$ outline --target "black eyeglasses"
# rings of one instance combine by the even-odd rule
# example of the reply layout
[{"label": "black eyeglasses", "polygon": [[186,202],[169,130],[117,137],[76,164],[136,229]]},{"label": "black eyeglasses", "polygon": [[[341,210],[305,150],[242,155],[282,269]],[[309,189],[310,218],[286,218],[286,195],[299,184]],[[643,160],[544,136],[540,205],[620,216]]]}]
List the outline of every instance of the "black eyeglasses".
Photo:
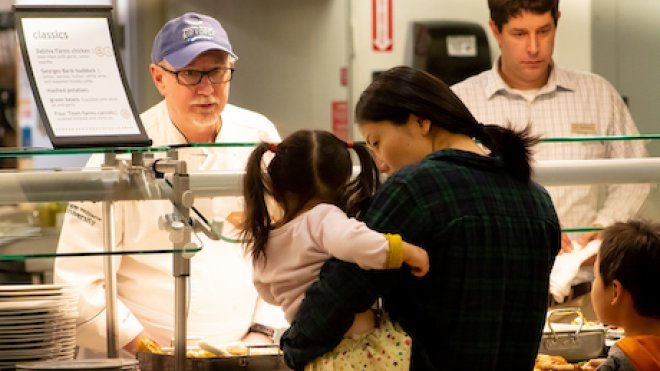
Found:
[{"label": "black eyeglasses", "polygon": [[234,68],[223,67],[219,67],[206,71],[192,70],[186,69],[178,71],[172,71],[158,64],[157,66],[169,73],[175,75],[178,83],[182,85],[191,86],[199,84],[204,76],[208,76],[209,80],[212,84],[222,84],[231,81],[233,76]]}]

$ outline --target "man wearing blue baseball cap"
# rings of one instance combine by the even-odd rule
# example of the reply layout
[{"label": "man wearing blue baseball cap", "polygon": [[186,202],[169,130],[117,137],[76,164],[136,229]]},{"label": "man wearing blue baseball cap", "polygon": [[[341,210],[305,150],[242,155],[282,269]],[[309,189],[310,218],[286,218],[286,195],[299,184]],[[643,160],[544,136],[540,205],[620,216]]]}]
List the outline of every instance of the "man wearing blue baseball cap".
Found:
[{"label": "man wearing blue baseball cap", "polygon": [[[262,115],[227,103],[236,57],[226,32],[215,18],[195,13],[187,13],[166,23],[155,37],[149,69],[155,86],[164,99],[141,115],[141,120],[154,146],[178,145],[192,143],[233,142],[252,143],[262,141],[279,142],[280,138],[273,124]],[[242,340],[246,342],[272,342],[272,328],[286,326],[281,310],[265,304],[258,296],[251,281],[251,265],[243,256],[236,227],[241,222],[242,200],[238,197],[221,197],[212,199],[196,199],[194,206],[208,218],[224,220],[223,239],[219,241],[208,238],[201,233],[192,238],[204,247],[191,261],[188,320],[188,335],[214,345]],[[172,278],[172,257],[166,254],[125,254],[117,257],[118,309],[119,345],[129,352],[134,352],[140,339],[147,336],[163,346],[169,346],[174,330],[174,282]],[[103,271],[100,259],[72,258],[55,260],[56,281],[74,284],[80,289],[80,299],[77,341],[89,357],[105,351],[105,333]],[[115,202],[116,251],[166,248],[172,245],[167,232],[158,230],[156,217],[171,213],[171,203],[158,201]],[[90,223],[102,217],[100,205],[89,203],[75,203],[76,213],[69,213],[65,220],[58,248],[60,252],[99,251],[102,241],[101,223]],[[179,158],[186,161],[189,172],[221,170],[243,170],[252,147],[199,147],[179,148]],[[90,160],[89,166],[99,166],[103,159],[99,156]]]}]

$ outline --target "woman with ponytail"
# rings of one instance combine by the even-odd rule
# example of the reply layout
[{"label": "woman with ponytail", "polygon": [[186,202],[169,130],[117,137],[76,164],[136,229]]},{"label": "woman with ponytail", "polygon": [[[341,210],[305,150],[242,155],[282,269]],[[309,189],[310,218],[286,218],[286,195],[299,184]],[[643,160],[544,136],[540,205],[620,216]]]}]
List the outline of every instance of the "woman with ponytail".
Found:
[{"label": "woman with ponytail", "polygon": [[298,368],[338,342],[347,325],[343,318],[364,310],[375,297],[383,296],[385,311],[413,338],[412,370],[528,370],[533,368],[546,314],[550,269],[560,246],[560,227],[552,202],[545,189],[531,180],[530,151],[536,140],[526,132],[479,123],[445,83],[426,72],[402,66],[381,73],[360,96],[355,115],[359,130],[381,165],[391,175],[376,193],[363,217],[368,226],[376,230],[400,233],[404,239],[424,248],[428,253],[433,270],[422,279],[412,279],[394,271],[364,271],[349,263],[331,260],[323,267],[321,279],[310,287],[291,327],[280,340],[289,367]]},{"label": "woman with ponytail", "polygon": [[[289,323],[293,320],[307,288],[318,279],[323,264],[333,257],[357,264],[364,269],[398,269],[406,262],[413,276],[422,277],[429,271],[428,256],[425,250],[402,241],[400,235],[375,232],[359,221],[353,218],[363,210],[379,185],[379,174],[368,149],[363,145],[344,142],[329,132],[302,130],[294,133],[278,144],[262,143],[255,148],[248,161],[243,185],[245,202],[245,217],[242,232],[254,266],[253,279],[260,296],[269,303],[281,306]],[[367,308],[349,319],[352,325],[345,332],[346,339],[332,352],[307,367],[312,370],[341,369],[353,364],[359,364],[372,369],[380,369],[385,363],[368,356],[375,353],[389,355],[388,365],[397,370],[407,370],[410,360],[410,340],[404,332],[386,319],[377,323],[377,312]],[[361,171],[352,179],[351,148],[360,160]],[[263,155],[273,151],[272,159],[264,170]],[[270,200],[274,201],[278,208],[269,209]]]}]

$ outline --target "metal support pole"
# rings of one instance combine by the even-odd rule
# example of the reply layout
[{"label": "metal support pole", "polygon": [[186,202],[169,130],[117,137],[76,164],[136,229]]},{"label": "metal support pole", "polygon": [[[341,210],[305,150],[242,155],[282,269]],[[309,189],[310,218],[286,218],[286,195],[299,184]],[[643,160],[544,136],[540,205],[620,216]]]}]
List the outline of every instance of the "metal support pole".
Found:
[{"label": "metal support pole", "polygon": [[[108,254],[103,256],[103,260],[105,284],[106,318],[106,329],[107,335],[106,339],[107,353],[107,358],[118,358],[119,348],[118,350],[117,326],[116,317],[117,319],[116,303],[117,299],[116,280],[113,265],[113,256]],[[102,204],[103,236],[103,242],[104,252],[111,253],[114,247],[114,231],[114,205],[113,201],[104,201]],[[106,154],[103,167],[112,167],[116,165],[116,158],[114,154]]]},{"label": "metal support pole", "polygon": [[[117,296],[116,283],[116,279],[113,267],[113,255],[103,255],[105,282],[106,318],[107,334],[106,342],[107,346],[107,358],[118,358],[118,352],[117,325],[116,320],[117,316],[116,305]],[[104,252],[112,252],[114,245],[114,205],[112,201],[103,201],[102,206],[103,234]]]},{"label": "metal support pole", "polygon": [[173,257],[173,262],[175,269],[174,275],[175,279],[175,346],[175,371],[186,371],[187,331],[187,282],[190,272],[190,260],[181,253],[175,253]]},{"label": "metal support pole", "polygon": [[[190,183],[185,162],[172,159],[155,163],[155,167],[158,172],[174,172],[172,179],[172,201],[176,218],[171,224],[170,238],[174,249],[180,251],[192,246],[191,242],[190,209],[193,204],[194,197],[190,189]],[[174,371],[186,371],[187,329],[187,286],[190,273],[190,256],[184,252],[174,252],[173,257],[173,274],[175,281],[175,320],[174,343]]]},{"label": "metal support pole", "polygon": [[[185,371],[186,367],[187,334],[187,285],[190,272],[190,257],[181,252],[173,253],[173,273],[175,280],[175,371]],[[192,192],[190,191],[189,178],[185,168],[185,163],[183,163],[183,172],[180,168],[174,175],[173,180],[174,202],[175,213],[178,212],[183,220],[188,221],[190,218],[190,208],[193,202]],[[191,240],[191,227],[183,223],[182,237],[180,241],[174,241],[173,247],[177,250],[185,249]]]}]

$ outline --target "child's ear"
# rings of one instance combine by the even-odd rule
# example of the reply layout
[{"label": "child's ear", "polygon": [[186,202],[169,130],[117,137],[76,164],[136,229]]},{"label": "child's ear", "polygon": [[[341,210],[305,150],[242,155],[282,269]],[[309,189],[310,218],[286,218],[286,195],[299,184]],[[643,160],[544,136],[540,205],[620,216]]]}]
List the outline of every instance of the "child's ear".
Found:
[{"label": "child's ear", "polygon": [[611,284],[612,286],[612,296],[610,301],[610,305],[615,306],[619,304],[621,304],[624,292],[624,289],[620,281],[614,279]]}]

